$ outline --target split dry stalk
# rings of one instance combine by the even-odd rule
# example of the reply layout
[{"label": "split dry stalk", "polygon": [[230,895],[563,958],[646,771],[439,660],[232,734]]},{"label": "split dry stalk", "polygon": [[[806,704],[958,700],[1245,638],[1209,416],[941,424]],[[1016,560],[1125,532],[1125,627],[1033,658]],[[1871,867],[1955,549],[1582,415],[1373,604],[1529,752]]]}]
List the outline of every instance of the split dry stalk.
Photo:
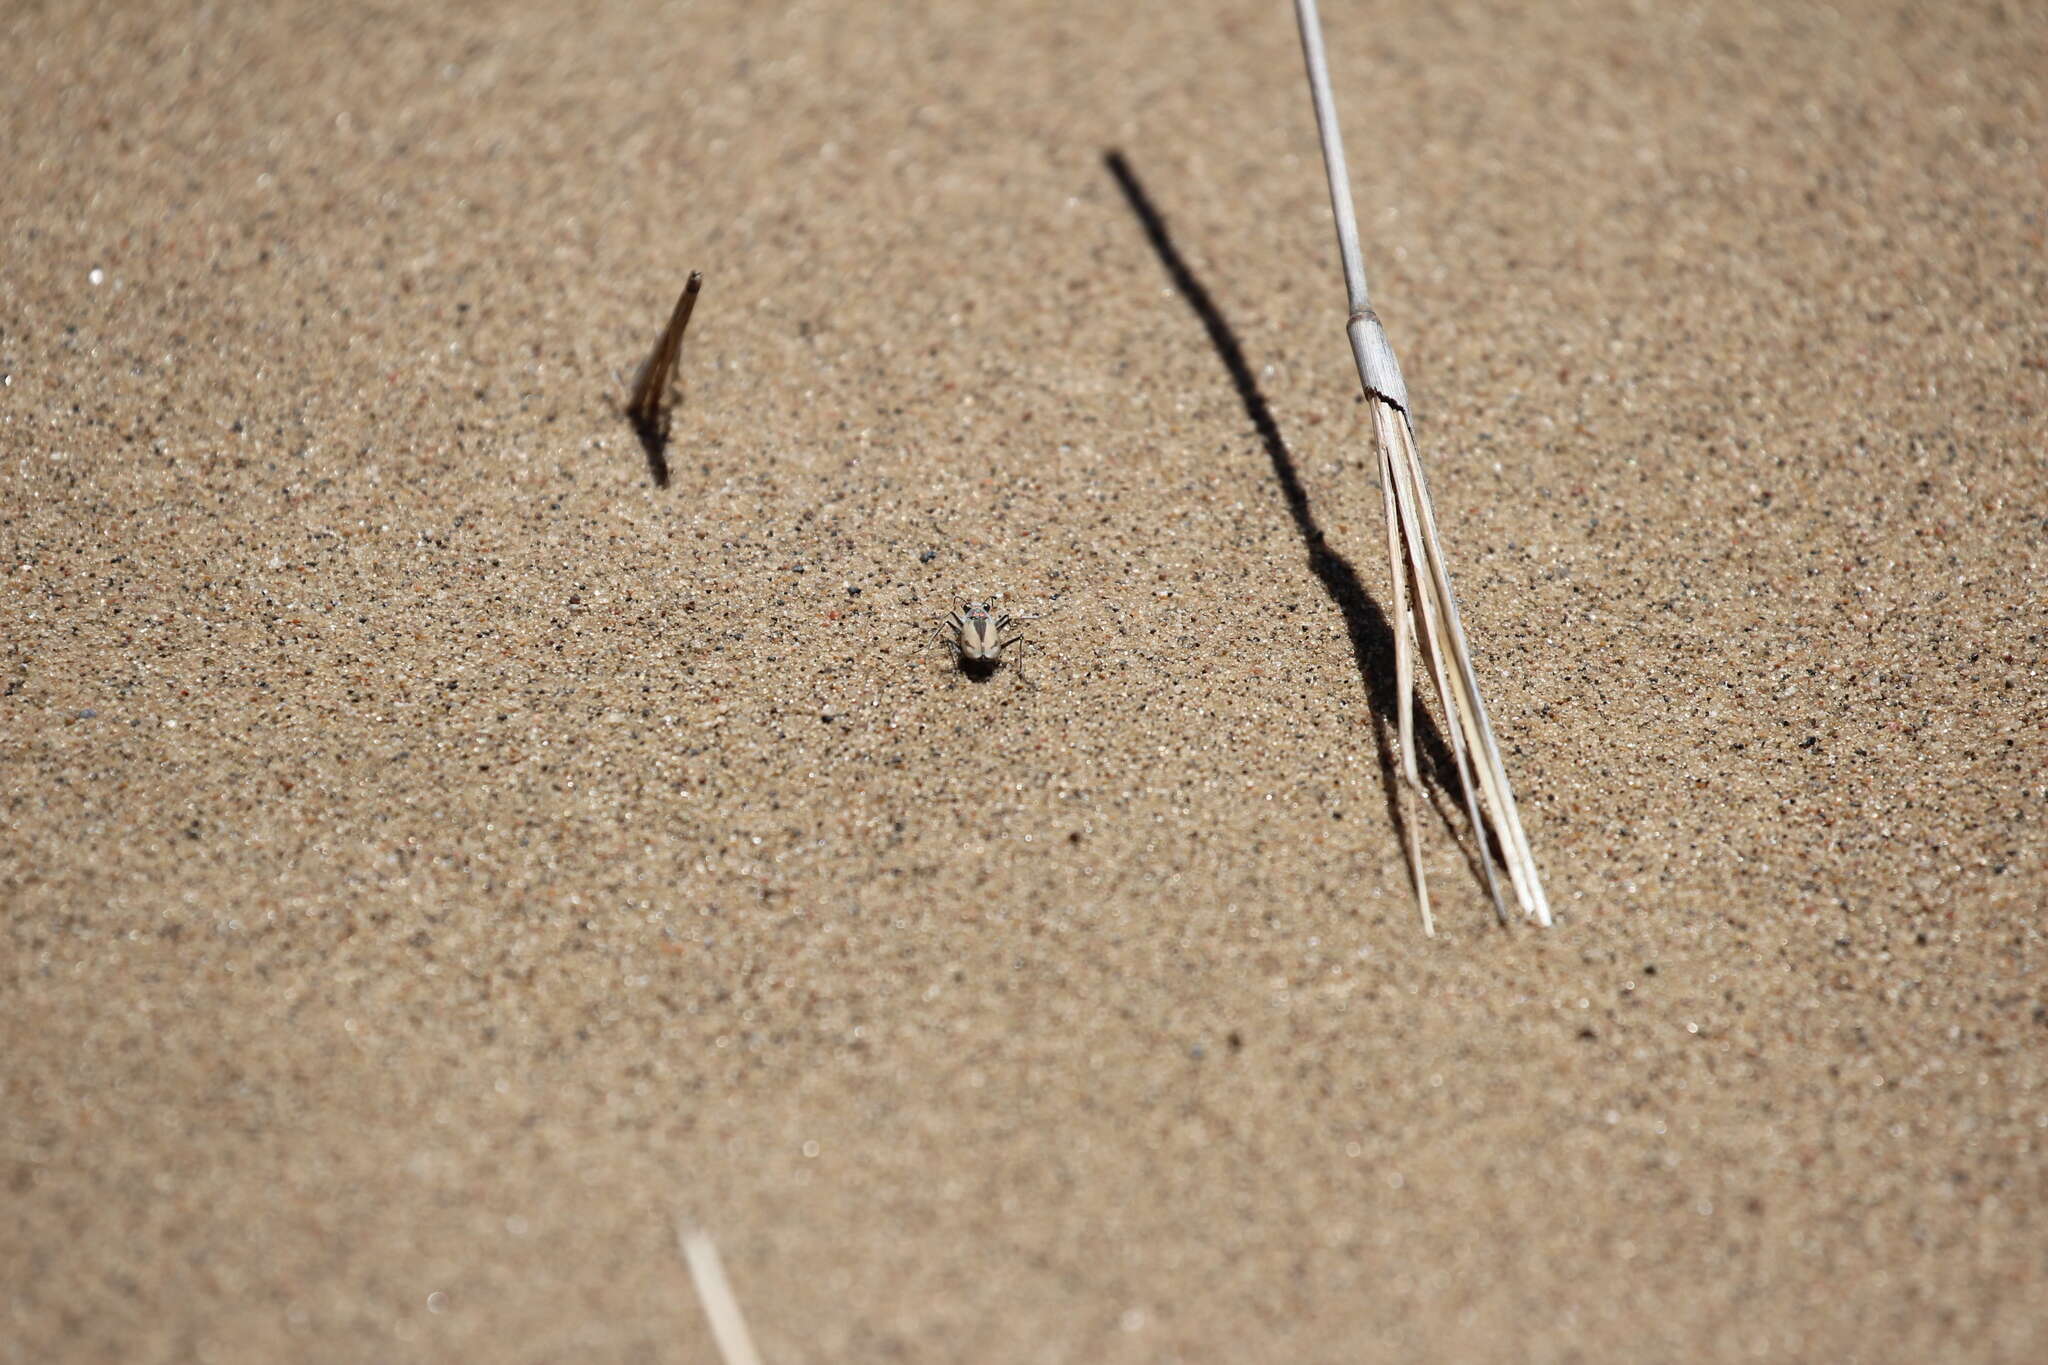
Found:
[{"label": "split dry stalk", "polygon": [[1393,582],[1399,730],[1402,766],[1402,820],[1408,832],[1408,857],[1425,932],[1435,934],[1421,857],[1417,804],[1422,793],[1414,730],[1415,670],[1412,651],[1419,646],[1439,698],[1484,877],[1498,917],[1505,923],[1506,911],[1494,874],[1489,838],[1497,846],[1521,913],[1547,927],[1553,921],[1497,742],[1486,713],[1452,587],[1423,468],[1415,443],[1406,390],[1393,352],[1369,298],[1351,192],[1315,0],[1296,0],[1297,16],[1327,175],[1349,302],[1347,334],[1373,418],[1388,527],[1388,551]]}]

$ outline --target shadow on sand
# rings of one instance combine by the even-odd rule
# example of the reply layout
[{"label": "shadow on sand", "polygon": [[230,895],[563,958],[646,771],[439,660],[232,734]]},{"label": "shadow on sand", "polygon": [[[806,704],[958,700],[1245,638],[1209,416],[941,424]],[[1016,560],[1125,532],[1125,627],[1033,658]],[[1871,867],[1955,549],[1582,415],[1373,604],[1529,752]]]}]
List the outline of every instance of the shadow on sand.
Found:
[{"label": "shadow on sand", "polygon": [[626,415],[632,424],[646,455],[651,478],[658,489],[669,487],[670,473],[666,453],[670,435],[671,414],[666,411],[649,414],[635,413],[629,410]]},{"label": "shadow on sand", "polygon": [[[1390,818],[1405,840],[1396,792],[1399,777],[1394,728],[1397,723],[1395,638],[1390,623],[1348,560],[1327,545],[1286,443],[1237,338],[1215,302],[1178,251],[1159,212],[1121,152],[1110,149],[1103,159],[1178,292],[1200,320],[1261,440],[1290,513],[1305,546],[1309,568],[1342,615],[1376,726],[1381,769]],[[1428,784],[1462,802],[1463,787],[1452,755],[1433,719],[1417,704],[1415,722],[1419,766]],[[1456,827],[1439,804],[1438,815]]]}]

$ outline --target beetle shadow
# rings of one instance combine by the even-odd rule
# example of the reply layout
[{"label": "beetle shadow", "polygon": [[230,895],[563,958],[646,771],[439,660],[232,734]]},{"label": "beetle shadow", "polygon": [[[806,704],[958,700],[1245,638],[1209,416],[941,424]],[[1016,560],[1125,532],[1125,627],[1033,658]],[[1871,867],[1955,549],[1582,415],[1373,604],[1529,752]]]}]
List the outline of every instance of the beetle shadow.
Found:
[{"label": "beetle shadow", "polygon": [[[1406,838],[1398,794],[1399,761],[1393,728],[1398,725],[1396,639],[1387,617],[1348,560],[1327,544],[1288,447],[1240,343],[1216,302],[1177,250],[1163,218],[1121,152],[1106,150],[1103,160],[1176,289],[1201,322],[1259,436],[1291,516],[1304,543],[1310,569],[1343,618],[1375,724],[1385,795],[1395,830]],[[1414,713],[1418,763],[1434,803],[1439,790],[1462,802],[1465,790],[1455,760],[1438,727],[1418,701]],[[1438,803],[1438,814],[1455,828],[1457,824]]]},{"label": "beetle shadow", "polygon": [[985,683],[994,677],[1001,666],[1001,660],[979,659],[971,659],[963,657],[956,657],[955,662],[956,671],[975,683]]}]

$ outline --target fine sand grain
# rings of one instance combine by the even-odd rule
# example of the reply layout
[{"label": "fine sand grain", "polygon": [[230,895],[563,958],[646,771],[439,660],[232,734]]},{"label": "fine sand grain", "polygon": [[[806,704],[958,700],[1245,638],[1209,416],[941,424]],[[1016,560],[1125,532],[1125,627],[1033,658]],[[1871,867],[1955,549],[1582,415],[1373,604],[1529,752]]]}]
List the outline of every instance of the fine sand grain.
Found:
[{"label": "fine sand grain", "polygon": [[[1284,4],[28,4],[0,14],[0,377],[0,1359],[11,1361],[706,1361],[714,1350],[676,1229],[707,1230],[766,1361],[2018,1361],[2048,1360],[2048,1010],[2039,976],[2047,869],[2048,18],[2039,7],[1325,4],[1376,303],[1400,352],[1478,670],[1560,925],[1496,929],[1447,791],[1421,831],[1441,937],[1420,936],[1389,794],[1392,700],[1382,518],[1293,20]],[[661,488],[620,405],[690,269],[704,271]],[[933,620],[992,593],[1031,622],[1024,671],[962,676]]]}]

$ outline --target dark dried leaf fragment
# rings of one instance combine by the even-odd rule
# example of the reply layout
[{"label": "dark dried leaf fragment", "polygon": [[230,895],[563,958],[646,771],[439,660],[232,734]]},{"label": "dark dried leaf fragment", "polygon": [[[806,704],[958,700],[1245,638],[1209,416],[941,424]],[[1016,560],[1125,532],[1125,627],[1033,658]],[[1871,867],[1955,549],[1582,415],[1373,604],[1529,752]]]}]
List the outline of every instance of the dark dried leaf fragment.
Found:
[{"label": "dark dried leaf fragment", "polygon": [[626,412],[645,450],[655,482],[661,487],[668,484],[668,470],[665,454],[670,428],[669,400],[683,340],[702,284],[701,272],[692,271],[655,348],[637,374]]}]

